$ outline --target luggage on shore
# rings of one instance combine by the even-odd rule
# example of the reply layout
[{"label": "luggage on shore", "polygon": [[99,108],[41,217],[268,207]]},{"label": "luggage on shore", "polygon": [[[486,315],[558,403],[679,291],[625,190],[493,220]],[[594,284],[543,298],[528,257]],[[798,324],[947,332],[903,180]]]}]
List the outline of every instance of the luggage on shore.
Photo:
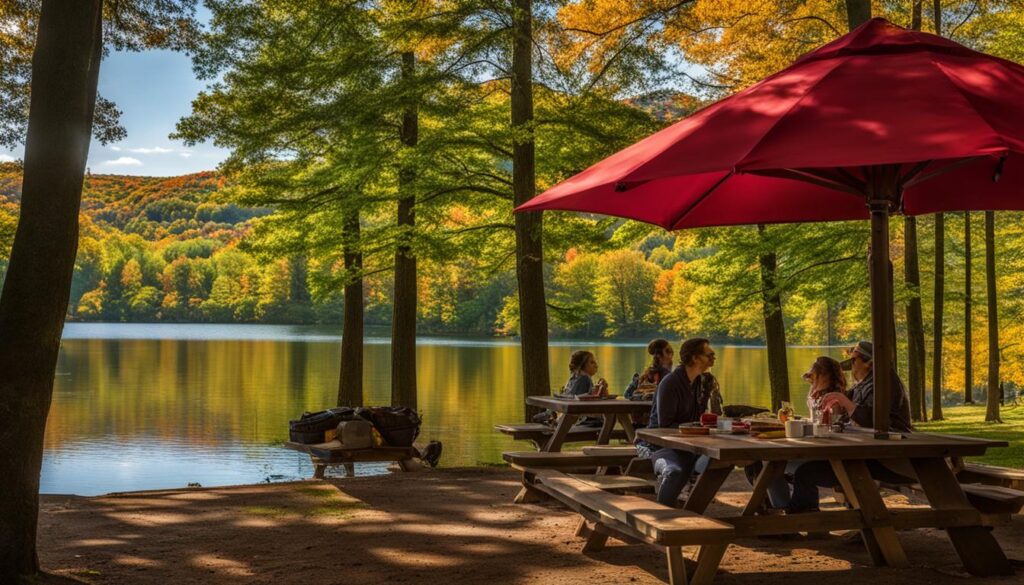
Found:
[{"label": "luggage on shore", "polygon": [[303,444],[315,444],[324,442],[326,431],[336,429],[341,422],[356,419],[355,409],[348,407],[339,407],[311,413],[306,411],[298,420],[289,421],[289,437],[290,441]]},{"label": "luggage on shore", "polygon": [[412,446],[419,433],[422,421],[416,412],[406,407],[364,407],[356,410],[355,414],[371,422],[388,446],[407,447]]}]

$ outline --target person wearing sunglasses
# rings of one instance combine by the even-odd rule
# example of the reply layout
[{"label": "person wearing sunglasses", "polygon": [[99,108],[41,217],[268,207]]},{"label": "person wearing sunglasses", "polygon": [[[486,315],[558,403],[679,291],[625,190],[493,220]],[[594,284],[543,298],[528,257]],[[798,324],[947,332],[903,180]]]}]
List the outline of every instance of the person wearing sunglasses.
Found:
[{"label": "person wearing sunglasses", "polygon": [[[683,342],[679,351],[679,365],[659,382],[651,410],[649,428],[677,428],[680,424],[699,421],[702,414],[710,409],[720,415],[722,401],[718,383],[714,376],[708,371],[715,363],[715,354],[706,338],[695,338]],[[679,496],[695,469],[699,471],[706,466],[706,458],[700,462],[695,454],[684,451],[665,448],[654,450],[650,444],[638,440],[637,447],[639,455],[651,457],[656,479],[657,502],[672,507],[677,506]]]}]

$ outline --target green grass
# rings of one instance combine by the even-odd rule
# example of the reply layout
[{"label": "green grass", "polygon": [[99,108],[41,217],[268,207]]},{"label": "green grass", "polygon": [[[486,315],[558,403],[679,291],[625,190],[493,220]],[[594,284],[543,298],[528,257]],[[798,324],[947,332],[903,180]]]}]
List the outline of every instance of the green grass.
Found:
[{"label": "green grass", "polygon": [[947,407],[943,409],[944,420],[936,422],[916,423],[915,427],[918,431],[961,435],[1008,442],[1010,447],[991,449],[984,456],[967,458],[976,462],[1014,468],[1024,468],[1024,406],[1007,406],[1001,408],[1001,417],[1004,423],[985,423],[985,405],[967,406]]},{"label": "green grass", "polygon": [[252,506],[244,508],[244,512],[251,515],[275,518],[282,517],[291,514],[295,514],[295,511],[284,508],[269,507],[263,506]]}]

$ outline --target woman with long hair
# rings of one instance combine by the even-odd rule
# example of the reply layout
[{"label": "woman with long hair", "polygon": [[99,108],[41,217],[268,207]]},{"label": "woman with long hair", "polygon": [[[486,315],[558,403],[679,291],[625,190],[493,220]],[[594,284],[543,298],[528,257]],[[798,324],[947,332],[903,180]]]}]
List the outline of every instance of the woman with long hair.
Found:
[{"label": "woman with long hair", "polygon": [[846,395],[847,389],[847,381],[839,362],[831,357],[823,356],[817,358],[810,368],[802,377],[810,386],[807,398],[808,411],[814,423],[820,422],[823,408],[822,399],[831,392],[839,392]]},{"label": "woman with long hair", "polygon": [[632,400],[637,388],[644,387],[650,388],[652,392],[664,377],[670,373],[673,365],[674,351],[670,344],[667,340],[659,338],[651,341],[647,346],[647,352],[651,357],[651,363],[642,373],[634,375],[633,380],[624,392],[624,397]]}]

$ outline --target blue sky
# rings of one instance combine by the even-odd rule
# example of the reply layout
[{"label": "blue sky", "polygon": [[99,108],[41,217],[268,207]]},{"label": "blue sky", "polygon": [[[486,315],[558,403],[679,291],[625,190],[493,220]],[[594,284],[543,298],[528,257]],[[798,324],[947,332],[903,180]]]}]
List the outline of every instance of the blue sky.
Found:
[{"label": "blue sky", "polygon": [[[113,52],[101,64],[99,87],[100,94],[116,103],[122,113],[121,121],[128,134],[124,141],[104,146],[94,140],[90,148],[88,167],[93,174],[112,174],[162,176],[171,176],[215,169],[228,153],[207,143],[191,147],[168,138],[178,120],[191,111],[191,101],[206,84],[195,78],[188,55],[166,51],[147,51],[138,53]],[[0,161],[23,157],[23,150],[5,150],[0,147]]]}]

